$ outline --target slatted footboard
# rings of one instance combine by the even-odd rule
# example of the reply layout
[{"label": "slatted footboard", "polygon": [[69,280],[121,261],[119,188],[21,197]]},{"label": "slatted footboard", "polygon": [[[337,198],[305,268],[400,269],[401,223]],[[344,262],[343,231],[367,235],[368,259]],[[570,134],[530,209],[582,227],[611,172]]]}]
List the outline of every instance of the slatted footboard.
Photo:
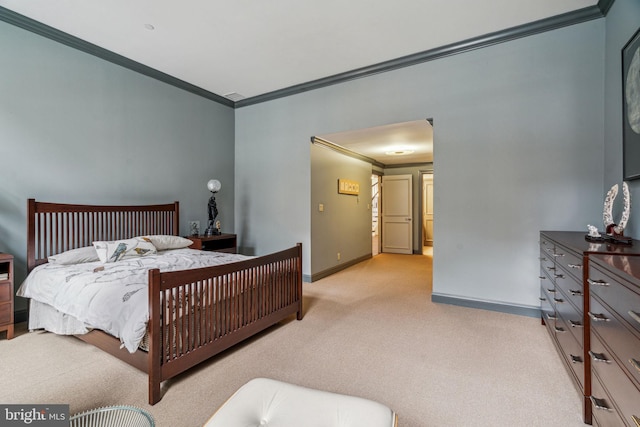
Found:
[{"label": "slatted footboard", "polygon": [[295,313],[299,321],[302,317],[302,298],[301,243],[289,249],[244,261],[212,267],[163,273],[156,269],[149,271],[150,342],[149,355],[149,403],[154,404],[161,399],[160,388],[161,382],[170,378],[282,320]]}]

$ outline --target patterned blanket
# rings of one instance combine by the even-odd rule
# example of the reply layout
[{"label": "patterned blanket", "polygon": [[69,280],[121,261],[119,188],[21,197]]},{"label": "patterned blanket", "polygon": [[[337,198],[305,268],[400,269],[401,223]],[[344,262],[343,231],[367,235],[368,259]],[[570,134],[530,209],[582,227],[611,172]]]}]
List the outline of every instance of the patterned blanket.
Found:
[{"label": "patterned blanket", "polygon": [[33,270],[19,288],[17,295],[44,303],[85,323],[87,327],[103,330],[120,339],[123,345],[131,353],[135,352],[144,336],[149,318],[147,285],[149,269],[158,268],[163,272],[198,268],[236,262],[250,258],[244,255],[183,249],[161,251],[160,253],[143,257],[126,259],[113,263],[90,262],[70,265],[64,265],[47,263],[37,267]]}]

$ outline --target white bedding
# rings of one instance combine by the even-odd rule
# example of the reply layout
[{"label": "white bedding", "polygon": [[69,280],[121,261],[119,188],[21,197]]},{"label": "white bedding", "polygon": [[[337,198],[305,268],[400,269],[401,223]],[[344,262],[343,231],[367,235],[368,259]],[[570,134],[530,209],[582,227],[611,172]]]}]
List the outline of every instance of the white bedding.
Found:
[{"label": "white bedding", "polygon": [[99,329],[119,338],[129,352],[134,353],[145,334],[149,316],[147,284],[149,269],[159,268],[162,272],[197,268],[224,264],[243,260],[251,257],[235,254],[201,251],[186,248],[182,249],[162,251],[155,255],[127,259],[112,263],[91,262],[71,265],[64,265],[48,263],[35,268],[19,288],[17,295],[46,304],[83,322],[89,328]]}]

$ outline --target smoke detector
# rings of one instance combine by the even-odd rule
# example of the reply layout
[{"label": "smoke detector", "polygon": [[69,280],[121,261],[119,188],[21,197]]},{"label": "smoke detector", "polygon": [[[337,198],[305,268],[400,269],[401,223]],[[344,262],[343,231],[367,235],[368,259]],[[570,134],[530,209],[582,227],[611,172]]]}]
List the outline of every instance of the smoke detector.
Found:
[{"label": "smoke detector", "polygon": [[240,94],[235,92],[231,92],[231,93],[224,94],[223,96],[235,102],[241,100],[246,98],[244,96]]}]

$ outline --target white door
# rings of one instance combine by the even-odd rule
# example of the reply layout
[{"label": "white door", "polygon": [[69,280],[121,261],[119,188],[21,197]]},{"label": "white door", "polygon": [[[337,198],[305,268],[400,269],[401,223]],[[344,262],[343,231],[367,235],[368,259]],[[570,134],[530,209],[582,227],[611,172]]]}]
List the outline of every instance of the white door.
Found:
[{"label": "white door", "polygon": [[412,239],[413,235],[412,200],[412,175],[395,175],[382,177],[382,252],[392,253],[413,254],[413,244]]}]

